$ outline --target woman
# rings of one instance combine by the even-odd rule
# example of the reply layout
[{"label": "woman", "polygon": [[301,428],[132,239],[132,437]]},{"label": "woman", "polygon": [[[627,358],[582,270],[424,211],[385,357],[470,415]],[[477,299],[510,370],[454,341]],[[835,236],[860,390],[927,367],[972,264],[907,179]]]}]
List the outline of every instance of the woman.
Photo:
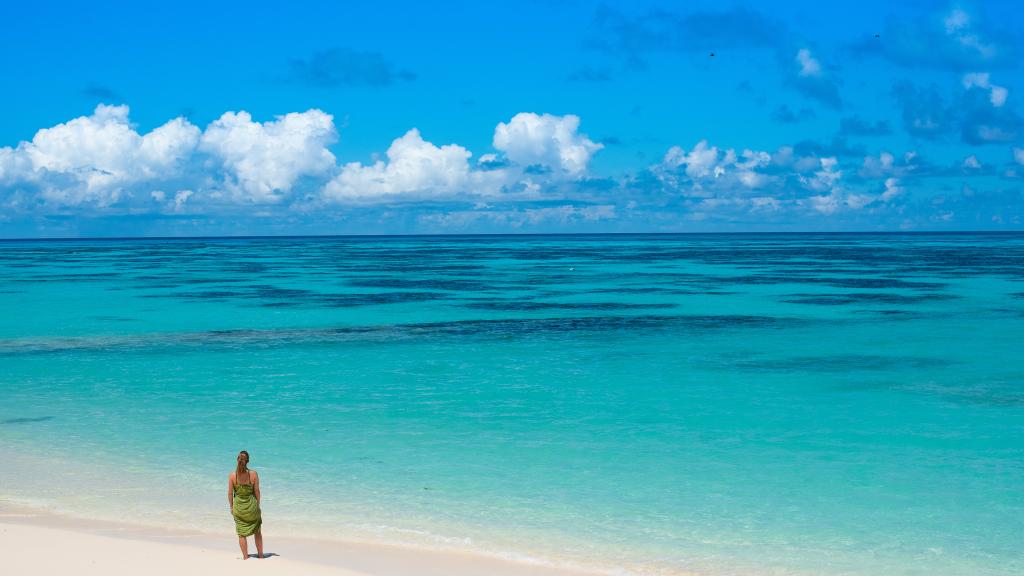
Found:
[{"label": "woman", "polygon": [[261,531],[262,520],[259,504],[260,499],[259,478],[256,472],[248,469],[249,455],[247,451],[243,450],[238,454],[236,470],[229,475],[228,498],[238,537],[243,560],[249,559],[246,537],[253,535],[257,549],[257,558],[263,558],[263,543]]}]

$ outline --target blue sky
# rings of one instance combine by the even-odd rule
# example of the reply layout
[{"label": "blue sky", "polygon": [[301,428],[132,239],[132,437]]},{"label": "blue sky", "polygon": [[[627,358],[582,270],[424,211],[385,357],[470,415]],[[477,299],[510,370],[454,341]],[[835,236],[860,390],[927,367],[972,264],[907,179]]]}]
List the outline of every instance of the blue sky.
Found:
[{"label": "blue sky", "polygon": [[1024,18],[1012,2],[749,2],[566,2],[405,2],[177,3],[151,6],[134,3],[23,3],[8,7],[0,26],[0,57],[6,85],[0,96],[0,232],[1,237],[284,234],[882,230],[1021,230],[1024,207],[1024,126],[1020,61]]}]

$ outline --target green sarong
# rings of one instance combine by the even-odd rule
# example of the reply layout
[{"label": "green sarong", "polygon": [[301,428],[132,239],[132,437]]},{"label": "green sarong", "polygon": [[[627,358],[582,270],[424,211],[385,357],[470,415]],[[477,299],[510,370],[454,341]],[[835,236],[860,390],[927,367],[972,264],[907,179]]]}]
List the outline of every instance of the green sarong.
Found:
[{"label": "green sarong", "polygon": [[234,486],[233,505],[232,513],[235,523],[238,536],[245,537],[252,535],[259,531],[262,523],[259,504],[253,493],[253,486],[249,484],[240,484]]}]

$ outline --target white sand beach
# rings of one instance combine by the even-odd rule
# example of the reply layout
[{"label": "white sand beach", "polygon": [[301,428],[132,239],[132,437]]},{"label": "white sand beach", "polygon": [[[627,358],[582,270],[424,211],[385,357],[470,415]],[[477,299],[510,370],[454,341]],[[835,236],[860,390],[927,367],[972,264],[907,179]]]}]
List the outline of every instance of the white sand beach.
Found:
[{"label": "white sand beach", "polygon": [[[226,533],[222,539],[210,534],[162,531],[157,529],[23,511],[0,511],[0,573],[15,576],[66,574],[114,576],[141,574],[156,576],[218,574],[340,576],[442,576],[494,575],[581,576],[587,573],[509,561],[498,558],[380,545],[276,538],[266,534],[266,559],[242,561],[234,536]],[[256,552],[250,541],[250,554]]]},{"label": "white sand beach", "polygon": [[180,544],[122,538],[64,529],[0,522],[0,534],[4,574],[39,575],[67,573],[84,574],[151,574],[155,575],[206,574],[290,574],[353,576],[367,573],[295,560],[282,556],[274,556],[263,561],[242,562],[238,554],[233,558],[225,548],[208,545]]}]

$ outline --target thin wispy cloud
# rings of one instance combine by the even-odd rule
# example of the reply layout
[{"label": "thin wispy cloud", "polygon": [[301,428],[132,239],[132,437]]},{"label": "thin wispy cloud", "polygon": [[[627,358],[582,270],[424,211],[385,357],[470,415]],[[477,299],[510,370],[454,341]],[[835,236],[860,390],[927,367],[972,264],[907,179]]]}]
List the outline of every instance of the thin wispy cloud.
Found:
[{"label": "thin wispy cloud", "polygon": [[98,84],[91,84],[82,89],[82,95],[88,98],[98,100],[105,103],[114,104],[120,103],[124,101],[123,97],[111,88]]},{"label": "thin wispy cloud", "polygon": [[291,59],[289,63],[288,78],[293,81],[302,82],[320,87],[355,86],[361,85],[378,87],[391,85],[397,82],[409,82],[418,78],[414,72],[404,69],[399,69],[381,54],[376,52],[355,50],[350,48],[333,48],[314,53],[310,57],[301,59]]}]

